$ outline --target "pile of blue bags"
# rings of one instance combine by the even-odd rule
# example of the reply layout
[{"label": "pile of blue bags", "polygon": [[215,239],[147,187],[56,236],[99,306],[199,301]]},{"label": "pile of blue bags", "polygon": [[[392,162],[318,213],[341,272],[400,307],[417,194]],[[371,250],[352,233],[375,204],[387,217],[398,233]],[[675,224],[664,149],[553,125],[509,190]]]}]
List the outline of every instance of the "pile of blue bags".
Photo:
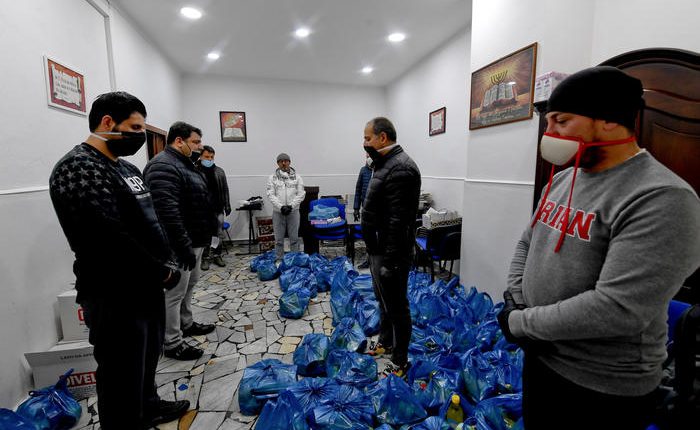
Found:
[{"label": "pile of blue bags", "polygon": [[0,407],[0,429],[7,430],[65,430],[73,428],[80,418],[82,413],[82,408],[67,389],[67,378],[74,370],[70,369],[66,374],[62,375],[56,384],[51,386],[29,392],[29,397],[17,407],[16,412]]},{"label": "pile of blue bags", "polygon": [[446,430],[451,428],[446,419],[453,395],[457,393],[464,420],[461,424],[464,430],[522,430],[522,351],[504,339],[495,318],[503,303],[494,305],[490,297],[473,287],[466,289],[454,277],[449,283],[442,280],[431,282],[428,274],[412,271],[409,277],[408,295],[413,327],[409,356],[412,365],[405,380],[392,376],[378,380],[376,360],[364,353],[367,337],[379,332],[379,307],[373,292],[371,276],[359,274],[344,256],[330,261],[317,254],[288,253],[278,268],[283,296],[280,300],[280,315],[297,318],[303,315],[310,297],[329,288],[334,330],[330,337],[320,333],[306,334],[294,353],[292,366],[276,360],[264,360],[246,369],[239,391],[239,403],[244,414],[260,414],[255,429],[319,429]]}]

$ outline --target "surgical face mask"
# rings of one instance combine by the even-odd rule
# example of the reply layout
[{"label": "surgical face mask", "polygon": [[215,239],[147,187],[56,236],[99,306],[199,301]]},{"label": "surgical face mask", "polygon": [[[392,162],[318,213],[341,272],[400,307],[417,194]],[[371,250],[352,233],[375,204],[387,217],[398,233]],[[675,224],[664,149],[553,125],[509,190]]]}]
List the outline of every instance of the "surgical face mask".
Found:
[{"label": "surgical face mask", "polygon": [[207,168],[211,168],[214,164],[214,161],[212,160],[207,160],[203,159],[201,160],[200,161],[201,165]]},{"label": "surgical face mask", "polygon": [[[93,136],[106,142],[107,147],[112,154],[118,157],[123,156],[129,156],[135,154],[143,145],[146,141],[146,132],[114,131],[116,132],[104,132],[92,133]],[[108,139],[102,136],[123,136],[119,139]]]},{"label": "surgical face mask", "polygon": [[554,251],[559,252],[565,238],[569,225],[569,214],[571,210],[571,203],[577,171],[580,165],[583,152],[587,149],[598,147],[630,143],[636,140],[635,135],[624,139],[610,141],[586,142],[580,137],[553,135],[546,132],[541,139],[540,150],[543,159],[553,164],[545,193],[541,200],[540,206],[530,226],[534,228],[541,214],[546,203],[549,192],[551,188],[555,166],[563,166],[575,159],[574,169],[566,209],[562,218],[567,222],[560,223],[562,224],[560,237]]}]

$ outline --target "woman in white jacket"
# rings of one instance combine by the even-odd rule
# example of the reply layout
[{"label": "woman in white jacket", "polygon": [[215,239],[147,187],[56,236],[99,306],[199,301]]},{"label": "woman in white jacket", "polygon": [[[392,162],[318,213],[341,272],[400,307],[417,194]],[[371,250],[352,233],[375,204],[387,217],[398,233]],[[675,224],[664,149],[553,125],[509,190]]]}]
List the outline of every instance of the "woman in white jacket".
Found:
[{"label": "woman in white jacket", "polygon": [[267,186],[267,195],[273,207],[273,225],[275,240],[275,251],[278,259],[284,255],[284,241],[285,235],[289,237],[290,243],[290,252],[299,251],[299,234],[300,216],[299,207],[305,196],[305,192],[302,179],[290,165],[290,157],[285,153],[280,153],[277,157],[278,168],[269,178]]}]

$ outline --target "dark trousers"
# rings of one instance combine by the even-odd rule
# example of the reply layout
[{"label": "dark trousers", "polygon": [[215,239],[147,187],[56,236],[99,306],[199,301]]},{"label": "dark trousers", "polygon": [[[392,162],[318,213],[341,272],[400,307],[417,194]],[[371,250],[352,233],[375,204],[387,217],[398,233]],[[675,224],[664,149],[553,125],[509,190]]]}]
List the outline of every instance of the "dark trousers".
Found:
[{"label": "dark trousers", "polygon": [[408,348],[411,336],[412,326],[409,305],[407,297],[407,287],[409,268],[408,266],[391,271],[390,275],[381,270],[384,258],[380,255],[369,255],[370,269],[373,280],[374,293],[380,306],[380,327],[379,342],[388,346],[394,346],[391,361],[397,365],[405,365],[408,360]]},{"label": "dark trousers", "polygon": [[526,430],[579,430],[643,430],[647,428],[654,410],[655,398],[654,392],[644,396],[632,397],[610,395],[584,388],[567,380],[542,363],[535,355],[525,353],[523,374],[523,417]]},{"label": "dark trousers", "polygon": [[145,429],[144,423],[148,416],[154,409],[159,399],[156,389],[155,380],[156,367],[161,353],[164,339],[164,300],[161,294],[160,300],[148,300],[153,305],[146,307],[143,302],[138,304],[139,310],[132,309],[132,305],[122,300],[98,300],[82,303],[86,323],[90,329],[89,340],[94,346],[94,356],[98,366],[96,374],[98,405],[101,428],[105,430]]}]

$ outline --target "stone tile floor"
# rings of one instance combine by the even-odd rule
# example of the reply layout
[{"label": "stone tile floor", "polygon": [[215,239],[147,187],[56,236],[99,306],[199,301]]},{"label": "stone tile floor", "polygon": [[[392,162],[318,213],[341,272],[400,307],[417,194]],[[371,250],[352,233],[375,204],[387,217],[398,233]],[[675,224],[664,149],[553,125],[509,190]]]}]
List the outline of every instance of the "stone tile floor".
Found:
[{"label": "stone tile floor", "polygon": [[[237,391],[245,368],[263,359],[274,358],[292,364],[294,351],[304,335],[310,333],[332,334],[330,293],[320,293],[310,303],[305,315],[299,320],[285,319],[278,315],[278,300],[282,293],[277,279],[265,282],[259,281],[256,274],[249,271],[249,262],[255,255],[238,256],[236,252],[247,252],[247,245],[237,245],[224,256],[226,267],[212,265],[208,271],[203,272],[193,294],[193,311],[197,322],[216,324],[216,330],[209,335],[189,338],[188,342],[205,350],[204,355],[197,361],[180,361],[162,357],[158,366],[156,380],[159,395],[165,400],[188,399],[192,408],[181,420],[158,426],[158,430],[244,430],[254,428],[257,417],[243,416],[239,410]],[[95,397],[81,402],[84,412],[81,420],[75,429],[99,430],[99,419]],[[328,258],[346,254],[344,248],[323,246],[321,253]],[[358,248],[356,265],[365,260],[364,249]],[[379,359],[380,372],[384,369],[387,361]]]}]

